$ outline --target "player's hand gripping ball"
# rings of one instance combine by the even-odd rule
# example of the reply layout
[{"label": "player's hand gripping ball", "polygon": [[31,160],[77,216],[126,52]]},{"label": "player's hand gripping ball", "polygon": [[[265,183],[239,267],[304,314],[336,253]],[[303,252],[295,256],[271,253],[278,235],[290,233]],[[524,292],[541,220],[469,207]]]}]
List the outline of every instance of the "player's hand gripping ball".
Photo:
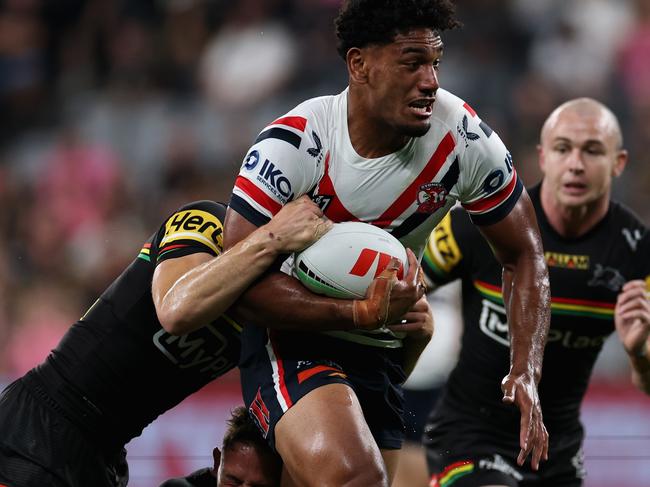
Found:
[{"label": "player's hand gripping ball", "polygon": [[316,293],[338,298],[363,299],[370,284],[388,265],[391,257],[396,257],[402,262],[397,275],[400,280],[408,269],[407,253],[401,242],[387,232],[375,226],[359,222],[344,222],[335,224],[327,233],[312,245],[294,256],[294,273],[307,288]]}]

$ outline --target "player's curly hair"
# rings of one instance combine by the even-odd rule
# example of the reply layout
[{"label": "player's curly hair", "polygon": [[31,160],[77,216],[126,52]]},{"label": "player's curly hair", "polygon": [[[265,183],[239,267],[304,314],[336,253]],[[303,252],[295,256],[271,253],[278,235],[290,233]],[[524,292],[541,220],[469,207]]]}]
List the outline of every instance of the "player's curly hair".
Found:
[{"label": "player's curly hair", "polygon": [[455,7],[451,0],[345,0],[335,21],[336,33],[338,40],[337,49],[341,57],[345,60],[348,50],[353,47],[361,48],[373,44],[381,45],[390,43],[398,33],[405,32],[414,28],[429,28],[437,32],[453,29],[462,25],[455,17]]}]

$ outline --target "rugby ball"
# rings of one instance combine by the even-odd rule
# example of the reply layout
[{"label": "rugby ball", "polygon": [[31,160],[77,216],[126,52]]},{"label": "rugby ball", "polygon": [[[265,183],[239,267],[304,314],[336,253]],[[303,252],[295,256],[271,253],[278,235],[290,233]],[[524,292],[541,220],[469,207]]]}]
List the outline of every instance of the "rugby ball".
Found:
[{"label": "rugby ball", "polygon": [[363,298],[369,285],[387,266],[392,256],[398,258],[402,264],[398,272],[398,277],[402,278],[408,264],[406,251],[401,242],[387,232],[375,226],[360,222],[344,222],[334,224],[328,232],[311,246],[294,255],[294,273],[304,286],[316,293],[332,297],[353,299]]}]

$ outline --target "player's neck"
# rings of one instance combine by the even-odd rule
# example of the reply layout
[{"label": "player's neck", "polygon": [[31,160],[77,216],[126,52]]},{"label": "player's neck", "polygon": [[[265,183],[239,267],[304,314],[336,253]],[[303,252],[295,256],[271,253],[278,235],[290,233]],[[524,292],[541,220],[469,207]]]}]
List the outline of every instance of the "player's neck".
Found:
[{"label": "player's neck", "polygon": [[568,206],[562,205],[549,193],[542,191],[541,196],[541,202],[543,210],[548,221],[552,228],[560,235],[565,238],[576,238],[580,237],[588,232],[593,228],[606,216],[609,206],[609,196],[601,198],[589,204],[578,206]]},{"label": "player's neck", "polygon": [[406,145],[411,137],[398,133],[392,128],[377,118],[369,114],[364,104],[357,100],[351,95],[348,100],[347,119],[348,133],[353,149],[361,156],[367,158],[375,158],[382,157],[397,151]]}]

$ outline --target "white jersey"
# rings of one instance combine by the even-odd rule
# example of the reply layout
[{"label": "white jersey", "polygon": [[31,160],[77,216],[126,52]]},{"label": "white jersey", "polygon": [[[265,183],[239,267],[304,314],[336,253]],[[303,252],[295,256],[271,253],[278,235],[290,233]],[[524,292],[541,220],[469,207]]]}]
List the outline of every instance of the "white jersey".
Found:
[{"label": "white jersey", "polygon": [[[338,95],[314,98],[306,101],[270,124],[260,133],[244,160],[234,187],[230,207],[258,226],[264,224],[287,202],[307,193],[333,222],[361,221],[384,228],[420,256],[433,229],[458,200],[478,225],[495,223],[508,214],[520,196],[523,187],[516,175],[510,154],[498,136],[477,115],[467,103],[445,90],[439,88],[433,108],[430,129],[424,136],[411,139],[403,148],[389,155],[370,159],[360,156],[351,144],[347,118],[348,89]],[[383,346],[399,346],[401,341],[384,331],[374,333],[334,332],[337,336],[359,342]]]}]

